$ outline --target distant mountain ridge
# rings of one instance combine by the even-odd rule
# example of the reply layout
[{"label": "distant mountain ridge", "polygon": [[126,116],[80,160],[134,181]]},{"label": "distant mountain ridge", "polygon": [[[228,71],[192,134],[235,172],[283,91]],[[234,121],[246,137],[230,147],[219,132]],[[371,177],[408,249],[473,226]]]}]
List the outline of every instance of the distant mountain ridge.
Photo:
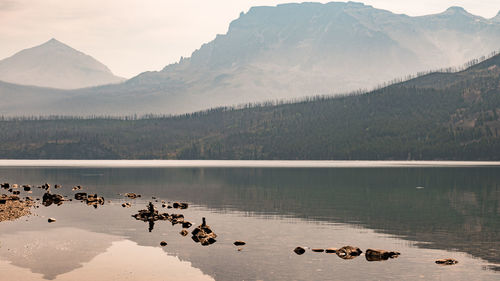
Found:
[{"label": "distant mountain ridge", "polygon": [[340,97],[321,97],[305,99],[295,103],[269,104],[236,108],[220,108],[173,117],[155,117],[142,119],[128,118],[117,119],[95,118],[86,119],[56,118],[44,120],[19,119],[0,121],[0,158],[53,159],[255,159],[282,160],[288,159],[319,160],[500,160],[500,55],[496,55],[462,71],[454,73],[431,73],[414,79],[362,94]]},{"label": "distant mountain ridge", "polygon": [[51,39],[45,43],[19,52],[10,57],[4,59],[0,61],[0,80],[7,82],[19,84],[53,88],[68,89],[74,89],[101,85],[121,82],[126,79],[113,75],[109,68],[92,57],[74,49],[67,45],[55,39]]},{"label": "distant mountain ridge", "polygon": [[[73,91],[55,94],[41,105],[25,102],[22,108],[14,108],[8,104],[0,105],[0,114],[8,115],[29,112],[40,114],[57,111],[61,114],[79,115],[100,114],[105,115],[142,114],[152,113],[171,114],[185,113],[213,107],[280,99],[292,99],[306,96],[338,94],[358,89],[369,89],[381,83],[400,77],[431,69],[460,65],[467,61],[500,49],[500,16],[488,19],[473,15],[459,7],[452,7],[439,14],[415,17],[393,13],[356,2],[333,2],[325,4],[315,3],[284,4],[273,7],[253,7],[230,24],[227,33],[202,46],[189,57],[167,66],[161,71],[145,72],[120,84]],[[17,88],[27,96],[37,96],[37,90]],[[0,95],[13,92],[0,87]]]}]

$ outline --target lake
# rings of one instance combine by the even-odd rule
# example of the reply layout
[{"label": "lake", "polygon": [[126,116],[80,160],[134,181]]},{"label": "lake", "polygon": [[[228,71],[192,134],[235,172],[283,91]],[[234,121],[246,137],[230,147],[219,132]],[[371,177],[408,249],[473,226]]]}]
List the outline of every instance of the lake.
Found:
[{"label": "lake", "polygon": [[[94,208],[76,200],[46,207],[40,204],[30,216],[0,223],[0,280],[410,280],[500,280],[500,164],[487,162],[281,161],[58,161],[0,160],[0,181],[37,186],[47,182],[64,186],[51,192],[74,198],[73,186],[82,185],[82,192],[95,193],[105,198],[104,205]],[[144,208],[152,201],[160,212],[180,213],[193,224],[189,232],[199,225],[203,216],[217,236],[217,242],[205,247],[180,234],[183,226],[157,220],[153,225],[135,219],[131,216]],[[402,253],[398,258],[381,261],[368,261],[364,255],[349,260],[341,259],[335,254],[311,252],[311,248],[339,248],[346,245],[356,246],[364,251],[369,248],[391,250]],[[183,210],[162,208],[160,200],[187,202],[190,207]],[[457,265],[444,266],[436,264],[435,259],[453,258],[459,261]],[[292,252],[298,245],[307,249],[302,256]],[[141,194],[141,198],[129,199],[123,195],[128,192]],[[235,240],[243,240],[248,244],[239,247],[232,245]],[[41,190],[35,189],[31,197],[41,197]],[[49,216],[58,219],[53,223],[46,222]],[[124,202],[130,202],[131,208],[122,208]],[[159,241],[167,241],[167,246],[161,247]]]}]

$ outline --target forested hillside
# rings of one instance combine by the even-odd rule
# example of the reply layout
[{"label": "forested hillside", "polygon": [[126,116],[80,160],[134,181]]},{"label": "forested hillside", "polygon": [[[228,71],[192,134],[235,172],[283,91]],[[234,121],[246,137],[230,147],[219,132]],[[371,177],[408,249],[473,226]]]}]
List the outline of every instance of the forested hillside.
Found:
[{"label": "forested hillside", "polygon": [[124,118],[119,119],[93,118],[82,119],[54,118],[47,120],[12,119],[0,121],[0,158],[119,159],[364,159],[439,159],[462,160],[500,160],[500,56],[497,55],[466,70],[455,73],[433,73],[408,81],[367,93],[341,97],[316,97],[292,103],[253,105],[241,108],[221,108],[174,117]]}]

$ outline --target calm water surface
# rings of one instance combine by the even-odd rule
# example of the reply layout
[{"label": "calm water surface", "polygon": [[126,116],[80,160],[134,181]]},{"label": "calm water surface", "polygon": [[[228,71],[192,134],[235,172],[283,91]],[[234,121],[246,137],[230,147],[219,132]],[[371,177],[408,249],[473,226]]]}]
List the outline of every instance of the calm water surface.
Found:
[{"label": "calm water surface", "polygon": [[[188,165],[183,161],[180,168],[173,165],[131,165],[106,163],[105,167],[70,162],[70,167],[55,167],[64,163],[37,166],[37,161],[0,167],[0,182],[39,185],[43,183],[62,184],[64,188],[54,191],[73,198],[72,185],[83,185],[85,192],[96,193],[112,202],[95,209],[76,201],[34,209],[33,215],[11,222],[0,222],[0,280],[395,280],[500,280],[500,167],[467,165],[397,164],[385,165],[355,162],[353,168],[348,165],[291,165],[261,167],[244,165]],[[154,195],[158,200],[190,202],[187,210],[164,209],[157,203],[160,212],[181,213],[196,226],[203,216],[218,236],[216,244],[204,247],[179,234],[182,228],[164,221],[156,222],[150,233],[146,223],[133,219],[131,215],[144,208]],[[298,246],[316,248],[341,247],[345,245],[401,251],[400,258],[370,263],[362,256],[349,260],[342,260],[335,255],[308,251],[300,257],[291,251]],[[433,261],[440,258],[455,258],[460,262],[453,266],[438,266]],[[132,200],[120,195],[127,192],[141,193],[143,198]],[[242,239],[248,244],[240,251],[231,243]],[[132,208],[121,208],[122,202],[131,202]],[[58,221],[48,225],[47,217],[55,217]],[[163,239],[169,243],[165,248],[158,245]]]}]

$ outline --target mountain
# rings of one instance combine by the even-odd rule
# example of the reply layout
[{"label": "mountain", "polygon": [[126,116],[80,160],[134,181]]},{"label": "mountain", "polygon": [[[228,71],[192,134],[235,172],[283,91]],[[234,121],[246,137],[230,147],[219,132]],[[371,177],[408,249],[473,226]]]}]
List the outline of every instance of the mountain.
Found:
[{"label": "mountain", "polygon": [[[497,17],[488,19],[473,15],[459,7],[451,7],[442,13],[416,17],[392,13],[359,3],[332,2],[325,4],[315,3],[285,4],[272,7],[253,7],[230,24],[227,33],[202,46],[189,57],[167,66],[163,70],[143,73],[121,84],[69,91],[60,98],[54,97],[45,100],[42,105],[24,99],[22,107],[14,107],[7,103],[0,104],[0,115],[44,114],[51,112],[73,115],[112,115],[157,113],[174,114],[190,112],[214,107],[281,99],[293,99],[307,96],[339,94],[359,89],[368,89],[397,77],[402,77],[429,69],[461,65],[469,60],[491,52],[500,48],[500,22]],[[36,89],[25,89],[26,97],[39,95]],[[13,94],[12,89],[5,89],[0,86],[0,95]]]},{"label": "mountain", "polygon": [[0,158],[135,159],[356,159],[386,160],[390,159],[435,160],[500,160],[500,54],[458,72],[450,73],[436,72],[367,93],[340,97],[321,97],[305,99],[295,103],[264,104],[239,108],[220,108],[178,116],[164,117],[108,119],[104,118],[85,119],[55,118],[45,120],[19,119],[0,121]]},{"label": "mountain", "polygon": [[113,75],[107,67],[90,56],[78,51],[54,39],[52,39],[47,42],[38,46],[20,51],[12,56],[0,61],[0,80],[7,82],[34,86],[65,89],[73,89],[122,82],[123,78]]}]

